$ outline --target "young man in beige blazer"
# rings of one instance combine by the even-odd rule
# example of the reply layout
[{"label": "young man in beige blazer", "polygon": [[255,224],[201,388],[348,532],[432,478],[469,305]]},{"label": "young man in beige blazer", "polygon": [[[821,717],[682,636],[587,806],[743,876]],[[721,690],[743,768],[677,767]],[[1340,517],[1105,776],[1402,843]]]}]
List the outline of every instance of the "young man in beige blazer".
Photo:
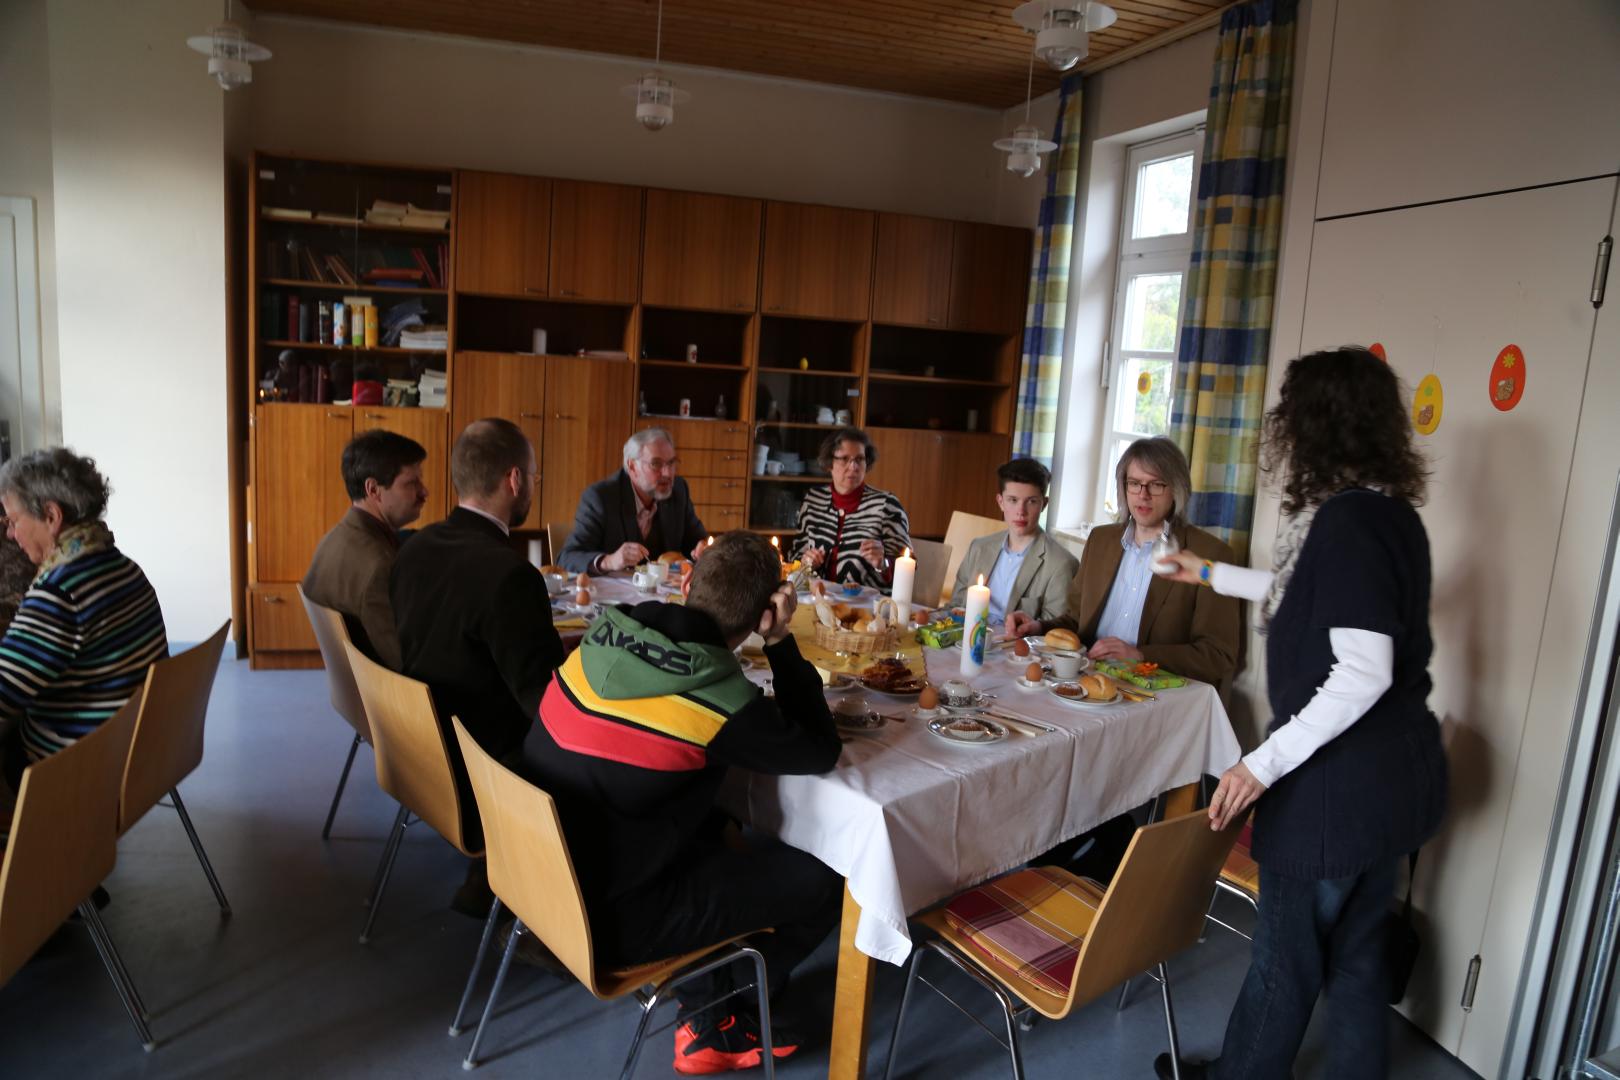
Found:
[{"label": "young man in beige blazer", "polygon": [[1039,517],[1045,506],[1050,473],[1039,461],[1017,457],[998,468],[999,489],[996,500],[1008,528],[973,541],[959,566],[952,593],[953,604],[965,603],[966,589],[982,577],[991,590],[990,623],[1001,624],[1014,611],[1036,622],[1061,619],[1068,613],[1068,589],[1078,564],[1076,558],[1040,528]]}]

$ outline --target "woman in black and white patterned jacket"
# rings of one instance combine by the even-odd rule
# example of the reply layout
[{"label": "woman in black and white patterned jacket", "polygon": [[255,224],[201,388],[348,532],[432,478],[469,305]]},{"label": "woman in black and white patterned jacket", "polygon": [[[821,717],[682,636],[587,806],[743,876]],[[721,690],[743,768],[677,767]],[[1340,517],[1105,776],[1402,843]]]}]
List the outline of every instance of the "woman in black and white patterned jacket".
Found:
[{"label": "woman in black and white patterned jacket", "polygon": [[812,487],[801,502],[792,554],[806,561],[826,579],[882,587],[892,578],[892,561],[910,545],[908,516],[894,494],[867,485],[867,470],[876,463],[876,448],[863,430],[845,427],[832,432],[822,444],[818,457],[820,466],[831,473],[831,485]]}]

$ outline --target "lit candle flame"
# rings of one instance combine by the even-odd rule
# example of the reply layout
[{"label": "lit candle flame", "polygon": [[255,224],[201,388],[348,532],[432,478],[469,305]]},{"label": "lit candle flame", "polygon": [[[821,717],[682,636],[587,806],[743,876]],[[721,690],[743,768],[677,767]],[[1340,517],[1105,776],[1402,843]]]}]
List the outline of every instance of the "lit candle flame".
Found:
[{"label": "lit candle flame", "polygon": [[779,539],[775,536],[771,536],[770,541],[771,545],[779,550]]},{"label": "lit candle flame", "polygon": [[982,574],[978,576],[977,585],[981,587],[985,585],[985,575]]},{"label": "lit candle flame", "polygon": [[710,546],[712,547],[715,542],[715,538],[711,535],[707,537],[706,546]]},{"label": "lit candle flame", "polygon": [[909,547],[908,547],[903,550],[903,557],[910,557],[911,553]]}]

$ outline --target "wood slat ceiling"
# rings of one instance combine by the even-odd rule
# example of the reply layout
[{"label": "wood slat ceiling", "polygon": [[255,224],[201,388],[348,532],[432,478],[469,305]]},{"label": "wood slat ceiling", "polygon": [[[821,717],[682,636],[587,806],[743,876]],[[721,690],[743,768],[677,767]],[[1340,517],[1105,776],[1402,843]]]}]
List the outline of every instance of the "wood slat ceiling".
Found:
[{"label": "wood slat ceiling", "polygon": [[[787,4],[757,0],[664,0],[663,56],[666,61],[1004,108],[1023,102],[1031,37],[1010,19],[1015,0],[804,0]],[[652,61],[658,0],[318,0],[253,0],[255,12],[303,16],[405,30],[441,33],[632,57]],[[1109,0],[1119,16],[1112,28],[1091,35],[1089,65],[1224,7],[1222,0]],[[1060,76],[1036,62],[1035,94],[1054,89]]]}]

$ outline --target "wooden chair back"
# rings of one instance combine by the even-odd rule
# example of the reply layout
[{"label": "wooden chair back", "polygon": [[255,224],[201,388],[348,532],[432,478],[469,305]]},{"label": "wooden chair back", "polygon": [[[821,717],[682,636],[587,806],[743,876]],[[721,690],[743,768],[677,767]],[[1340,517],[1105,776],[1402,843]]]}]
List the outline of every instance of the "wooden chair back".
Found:
[{"label": "wooden chair back", "polygon": [[124,773],[143,693],[139,690],[117,713],[73,744],[25,768],[0,871],[0,985],[8,980],[112,871],[115,862],[120,778]]},{"label": "wooden chair back", "polygon": [[599,998],[607,997],[598,984],[588,917],[555,802],[550,795],[500,764],[472,739],[458,718],[452,719],[483,823],[490,888],[585,986]]},{"label": "wooden chair back", "polygon": [[123,780],[118,811],[118,831],[121,836],[200,764],[203,756],[205,723],[209,698],[230,624],[228,619],[209,639],[177,655],[157,661],[150,665]]},{"label": "wooden chair back", "polygon": [[1241,829],[1241,821],[1220,832],[1211,831],[1207,814],[1201,811],[1139,827],[1097,912],[1078,957],[1068,1008],[1085,1005],[1129,978],[1153,967],[1194,944],[1200,936],[1215,880]]},{"label": "wooden chair back", "polygon": [[950,549],[943,586],[947,591],[954,583],[957,572],[973,541],[980,537],[994,533],[1006,528],[1005,522],[998,518],[991,518],[958,510],[953,511],[945,537],[945,543]]},{"label": "wooden chair back", "polygon": [[370,724],[378,784],[381,789],[422,820],[463,853],[473,857],[481,853],[476,841],[464,833],[461,799],[456,786],[454,768],[428,685],[390,670],[364,656],[351,642],[344,649]]},{"label": "wooden chair back", "polygon": [[945,543],[913,538],[911,542],[913,553],[917,563],[913,589],[914,603],[934,607],[942,603],[948,585],[946,574],[953,549]]},{"label": "wooden chair back", "polygon": [[298,591],[313,629],[326,671],[331,704],[336,712],[350,725],[363,741],[371,742],[370,729],[353,673],[348,662],[345,646],[352,643],[342,614],[309,599],[299,586]]},{"label": "wooden chair back", "polygon": [[571,533],[571,528],[548,522],[545,526],[546,545],[545,560],[546,565],[558,565],[561,550],[567,543]]}]

